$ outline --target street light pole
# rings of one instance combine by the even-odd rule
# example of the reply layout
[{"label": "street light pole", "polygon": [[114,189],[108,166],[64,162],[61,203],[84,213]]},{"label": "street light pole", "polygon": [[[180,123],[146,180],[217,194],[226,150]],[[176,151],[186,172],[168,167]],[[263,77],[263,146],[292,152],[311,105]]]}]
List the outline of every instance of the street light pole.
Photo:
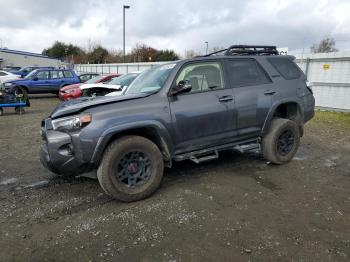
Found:
[{"label": "street light pole", "polygon": [[123,5],[123,61],[125,64],[125,9],[129,9],[131,7],[127,5]]},{"label": "street light pole", "polygon": [[206,47],[206,56],[208,53],[208,41],[205,41]]}]

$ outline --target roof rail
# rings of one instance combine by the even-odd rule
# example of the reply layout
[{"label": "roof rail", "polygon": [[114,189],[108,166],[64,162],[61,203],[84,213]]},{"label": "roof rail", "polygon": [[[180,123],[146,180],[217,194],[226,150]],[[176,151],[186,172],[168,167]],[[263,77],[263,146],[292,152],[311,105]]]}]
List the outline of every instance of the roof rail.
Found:
[{"label": "roof rail", "polygon": [[221,50],[208,54],[203,57],[205,57],[217,54],[223,52],[225,53],[223,55],[229,56],[240,55],[277,55],[279,54],[276,47],[276,46],[253,45],[233,45],[229,47],[229,48]]}]

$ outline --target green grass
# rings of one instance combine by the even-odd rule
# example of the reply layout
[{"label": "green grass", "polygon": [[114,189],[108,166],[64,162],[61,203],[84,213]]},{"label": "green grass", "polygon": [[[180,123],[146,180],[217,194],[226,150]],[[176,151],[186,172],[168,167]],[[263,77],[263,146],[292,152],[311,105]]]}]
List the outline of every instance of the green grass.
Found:
[{"label": "green grass", "polygon": [[323,123],[325,124],[341,126],[343,127],[350,128],[350,113],[338,112],[336,112],[316,110],[315,113],[315,115],[312,121],[313,122]]}]

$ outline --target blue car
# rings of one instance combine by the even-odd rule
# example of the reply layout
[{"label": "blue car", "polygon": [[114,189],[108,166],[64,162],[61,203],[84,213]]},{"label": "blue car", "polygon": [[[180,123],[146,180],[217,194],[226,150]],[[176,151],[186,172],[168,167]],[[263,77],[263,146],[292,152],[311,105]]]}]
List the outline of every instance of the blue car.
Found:
[{"label": "blue car", "polygon": [[73,84],[80,83],[80,79],[73,70],[67,69],[37,69],[28,74],[25,78],[6,82],[3,84],[5,88],[16,88],[20,89],[24,93],[34,94],[51,93],[58,94],[60,88],[64,87],[64,86]]},{"label": "blue car", "polygon": [[10,72],[14,74],[18,75],[23,78],[24,77],[34,70],[39,69],[54,69],[54,67],[46,67],[30,66],[26,66],[28,67],[23,67],[18,70],[11,70]]}]

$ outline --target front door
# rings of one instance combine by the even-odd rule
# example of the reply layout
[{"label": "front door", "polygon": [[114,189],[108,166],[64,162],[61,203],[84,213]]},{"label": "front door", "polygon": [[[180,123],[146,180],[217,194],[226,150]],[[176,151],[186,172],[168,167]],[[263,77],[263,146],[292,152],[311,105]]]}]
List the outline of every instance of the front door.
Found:
[{"label": "front door", "polygon": [[49,71],[39,71],[34,77],[33,75],[33,80],[31,80],[30,92],[33,93],[44,93],[49,91],[50,89],[50,84],[49,79],[50,81],[50,76]]},{"label": "front door", "polygon": [[221,63],[217,62],[197,62],[185,65],[180,71],[174,84],[175,86],[181,81],[189,81],[192,87],[190,92],[177,95],[169,98],[175,132],[175,145],[177,153],[196,150],[214,143],[224,143],[228,138],[232,137],[232,133],[235,129],[233,95],[232,89],[227,86],[224,80],[224,76]]}]

